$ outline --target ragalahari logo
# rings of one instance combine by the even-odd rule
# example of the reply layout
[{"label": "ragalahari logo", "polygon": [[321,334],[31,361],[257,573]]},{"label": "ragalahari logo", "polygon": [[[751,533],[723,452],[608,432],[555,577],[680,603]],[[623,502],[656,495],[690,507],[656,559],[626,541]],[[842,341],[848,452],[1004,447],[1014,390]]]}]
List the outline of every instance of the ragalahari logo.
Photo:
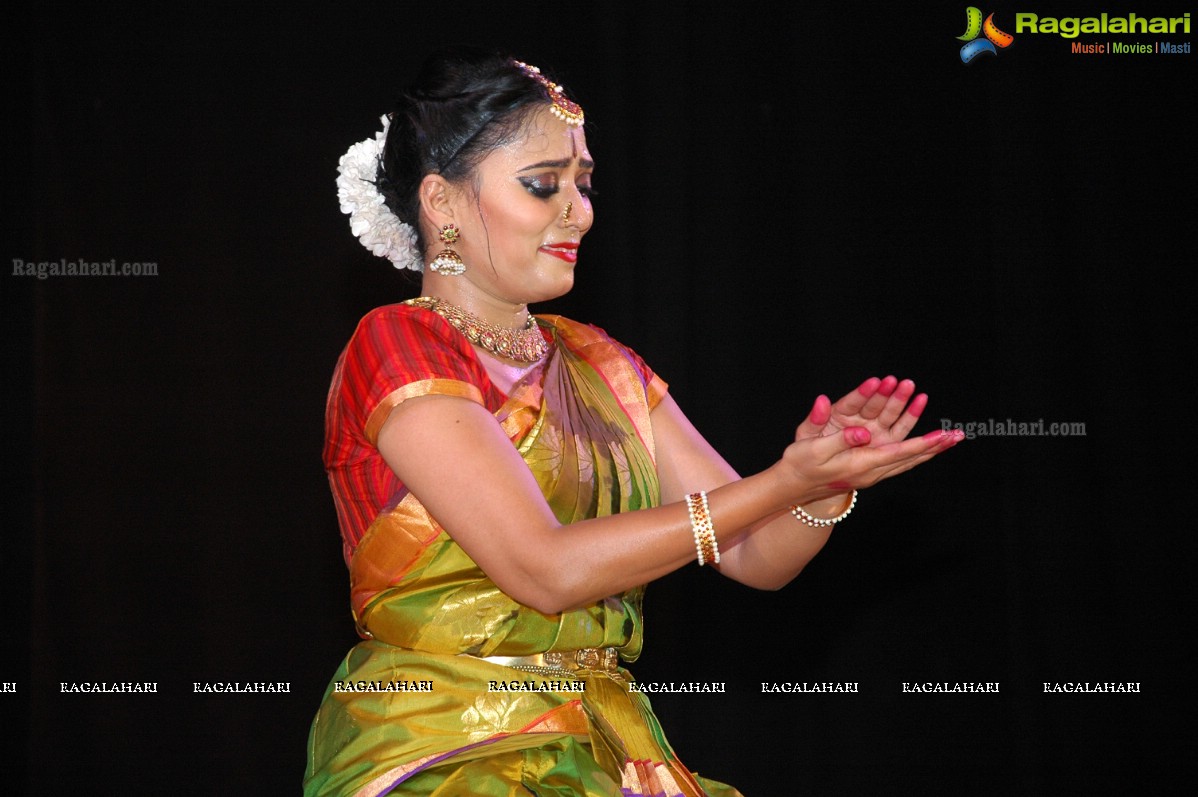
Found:
[{"label": "ragalahari logo", "polygon": [[[960,56],[963,63],[967,64],[983,53],[997,54],[997,48],[1007,48],[1013,41],[1013,36],[998,29],[993,22],[993,13],[986,17],[984,23],[980,9],[971,6],[966,8],[967,20],[966,33],[956,38],[967,43],[961,48]],[[984,38],[978,38],[980,34],[984,34]]]}]

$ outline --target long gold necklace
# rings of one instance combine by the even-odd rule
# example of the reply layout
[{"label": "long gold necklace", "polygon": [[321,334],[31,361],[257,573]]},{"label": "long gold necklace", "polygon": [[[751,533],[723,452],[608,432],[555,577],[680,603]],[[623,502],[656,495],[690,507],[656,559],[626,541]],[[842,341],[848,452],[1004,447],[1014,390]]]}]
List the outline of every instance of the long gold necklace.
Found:
[{"label": "long gold necklace", "polygon": [[435,297],[424,296],[409,300],[405,304],[423,308],[440,315],[467,337],[470,342],[497,356],[523,362],[535,362],[544,356],[549,349],[549,345],[532,316],[529,315],[524,329],[510,329],[491,324],[457,306]]}]

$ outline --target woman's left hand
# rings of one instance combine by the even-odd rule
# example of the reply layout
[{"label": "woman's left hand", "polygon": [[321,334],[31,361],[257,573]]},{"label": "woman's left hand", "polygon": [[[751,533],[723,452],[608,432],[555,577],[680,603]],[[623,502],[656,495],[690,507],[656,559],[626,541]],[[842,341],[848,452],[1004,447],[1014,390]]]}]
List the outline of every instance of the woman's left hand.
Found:
[{"label": "woman's left hand", "polygon": [[892,375],[881,379],[872,377],[833,404],[825,395],[818,397],[811,412],[796,432],[796,440],[812,437],[840,434],[845,428],[856,427],[868,430],[870,437],[868,446],[875,447],[902,441],[910,434],[927,404],[928,396],[922,393],[914,395],[915,383],[910,379],[899,380]]}]

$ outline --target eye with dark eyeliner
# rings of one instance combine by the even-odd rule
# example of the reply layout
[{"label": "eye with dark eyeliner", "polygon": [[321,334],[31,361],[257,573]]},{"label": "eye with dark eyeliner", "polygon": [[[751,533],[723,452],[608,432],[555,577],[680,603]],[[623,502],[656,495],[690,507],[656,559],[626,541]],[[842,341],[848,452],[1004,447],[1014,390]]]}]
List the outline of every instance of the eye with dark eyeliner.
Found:
[{"label": "eye with dark eyeliner", "polygon": [[526,189],[532,195],[542,199],[550,197],[558,192],[558,187],[556,179],[552,178],[547,179],[539,177],[521,177],[520,182]]},{"label": "eye with dark eyeliner", "polygon": [[[520,182],[530,194],[539,198],[547,199],[559,192],[559,188],[556,177],[520,177]],[[588,179],[586,182],[578,183],[577,188],[580,194],[588,198],[596,197],[597,193]]]}]

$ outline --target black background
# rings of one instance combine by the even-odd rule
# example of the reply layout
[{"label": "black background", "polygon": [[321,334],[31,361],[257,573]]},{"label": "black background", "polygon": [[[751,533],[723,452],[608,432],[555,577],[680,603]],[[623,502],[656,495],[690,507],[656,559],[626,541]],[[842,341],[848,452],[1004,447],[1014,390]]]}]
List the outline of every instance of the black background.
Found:
[{"label": "black background", "polygon": [[[948,420],[1085,423],[1084,437],[977,437],[920,470],[873,488],[802,577],[779,593],[756,593],[692,566],[653,585],[646,602],[647,649],[633,670],[641,681],[725,681],[726,695],[662,695],[653,702],[683,761],[754,794],[1164,792],[1192,780],[1191,672],[1181,650],[1192,628],[1189,525],[1193,413],[1189,275],[1194,265],[1194,55],[1073,55],[1062,37],[1018,33],[1010,49],[961,64],[964,4],[820,5],[768,12],[764,5],[388,3],[313,14],[294,7],[108,5],[70,13],[41,3],[4,33],[7,89],[4,272],[4,642],[5,722],[24,743],[5,746],[6,793],[285,794],[299,791],[308,725],[336,663],[354,641],[332,501],[320,463],[324,395],[336,356],[367,309],[416,295],[418,286],[358,246],[335,202],[335,162],[351,143],[372,135],[395,92],[429,51],[447,40],[496,46],[555,71],[585,107],[600,196],[572,295],[540,308],[594,322],[640,351],[708,439],[743,473],[770,465],[817,393],[843,394],[868,374],[912,376],[933,398],[920,432]],[[157,277],[38,279],[7,274],[13,259],[156,262]],[[1014,34],[1014,14],[1179,16],[1186,6],[1059,4],[981,9]],[[859,694],[763,695],[761,681],[858,681]],[[62,695],[60,682],[157,681],[157,695]],[[194,681],[288,681],[284,695],[193,695]],[[903,682],[1000,682],[1000,695],[902,693]],[[1043,682],[1141,682],[1140,694],[1043,694]],[[1104,38],[1190,42],[1190,35]]]}]

